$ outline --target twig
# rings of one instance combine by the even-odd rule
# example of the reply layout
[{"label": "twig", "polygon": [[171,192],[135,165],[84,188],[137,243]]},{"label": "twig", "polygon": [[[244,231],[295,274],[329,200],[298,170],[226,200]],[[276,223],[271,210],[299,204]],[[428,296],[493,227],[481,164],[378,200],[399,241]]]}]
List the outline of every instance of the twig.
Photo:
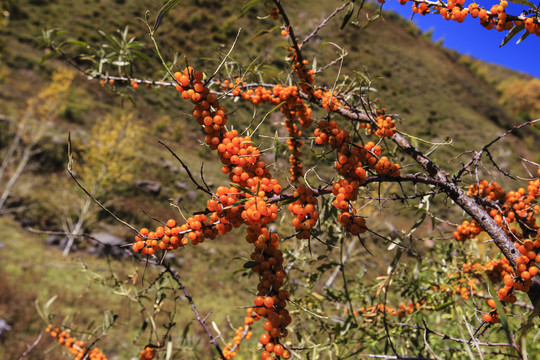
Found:
[{"label": "twig", "polygon": [[162,142],[158,140],[158,143],[165,147],[181,164],[182,166],[186,171],[191,180],[196,186],[197,189],[202,191],[212,196],[214,195],[211,191],[206,188],[202,186],[196,181],[191,172],[187,166],[176,154],[172,149]]},{"label": "twig", "polygon": [[[440,337],[444,340],[448,340],[460,343],[468,343],[471,341],[463,339],[452,337],[448,335],[441,333],[435,331],[430,329],[421,327],[416,325],[401,323],[397,324],[406,327],[410,327],[414,329],[427,331],[431,334],[433,334]],[[501,347],[513,347],[513,344],[509,343],[503,343],[483,342],[477,342],[476,344],[480,346]]]},{"label": "twig", "polygon": [[287,28],[288,33],[290,34],[290,38],[293,44],[297,57],[297,61],[301,63],[303,59],[301,54],[301,50],[296,37],[294,31],[293,27],[281,3],[281,0],[274,0],[274,2],[278,8],[279,12],[283,19]]},{"label": "twig", "polygon": [[216,76],[221,68],[229,57],[235,47],[240,35],[242,29],[240,28],[239,28],[236,36],[235,39],[228,52],[223,59],[214,72],[205,83],[205,86],[209,84],[212,79]]},{"label": "twig", "polygon": [[125,221],[121,219],[106,207],[102,204],[87,191],[80,183],[72,172],[71,170],[67,170],[68,173],[71,177],[76,183],[86,194],[88,196],[99,206],[116,220],[127,227],[134,231],[134,232],[139,233],[139,231],[131,225]]},{"label": "twig", "polygon": [[349,3],[344,3],[343,5],[339,7],[331,14],[318,25],[312,32],[312,33],[305,37],[301,44],[300,43],[300,48],[304,46],[312,37],[316,35],[316,33],[324,27],[327,23],[330,20],[349,5]]},{"label": "twig", "polygon": [[223,353],[216,339],[211,332],[205,322],[201,317],[199,312],[192,298],[185,287],[182,283],[178,275],[171,269],[170,265],[164,263],[162,266],[164,267],[165,271],[169,273],[182,291],[189,302],[191,304],[192,310],[195,314],[197,320],[201,325],[208,336],[210,340],[210,342],[215,348],[220,355],[221,359],[225,360]]},{"label": "twig", "polygon": [[497,137],[487,144],[479,151],[475,152],[475,155],[470,159],[468,163],[466,163],[454,178],[454,181],[460,178],[471,165],[473,164],[477,165],[484,152],[487,152],[491,160],[497,168],[500,171],[504,173],[495,163],[492,158],[490,152],[489,154],[488,148],[511,133],[523,127],[530,125],[532,126],[535,123],[540,121],[540,119],[536,119],[521,124],[514,127],[497,136]]},{"label": "twig", "polygon": [[41,331],[35,341],[30,345],[28,345],[27,349],[22,353],[18,360],[22,360],[37,346],[41,339],[43,335],[43,332]]},{"label": "twig", "polygon": [[[472,198],[454,182],[449,180],[446,174],[436,163],[414,146],[401,134],[395,133],[390,139],[404,152],[419,164],[429,175],[432,182],[444,192],[491,236],[496,245],[508,260],[512,267],[516,268],[516,261],[520,254],[517,250],[513,242],[505,232],[485,210]],[[540,284],[535,277],[528,293],[527,293],[535,309],[534,316],[540,316]],[[354,108],[348,109],[338,108],[337,112],[343,116],[353,119],[365,119],[367,115]],[[488,146],[498,140],[501,136],[499,137],[486,146]]]}]

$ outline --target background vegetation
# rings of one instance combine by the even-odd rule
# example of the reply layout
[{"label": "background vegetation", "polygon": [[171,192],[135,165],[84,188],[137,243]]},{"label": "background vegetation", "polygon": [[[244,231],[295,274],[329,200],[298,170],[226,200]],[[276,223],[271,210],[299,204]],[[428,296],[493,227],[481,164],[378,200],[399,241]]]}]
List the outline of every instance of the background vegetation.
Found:
[{"label": "background vegetation", "polygon": [[[96,196],[121,218],[136,226],[179,215],[172,202],[189,213],[203,208],[204,198],[194,190],[185,172],[157,141],[164,141],[197,171],[202,161],[207,183],[220,185],[224,179],[209,150],[200,145],[201,132],[198,124],[185,114],[190,111],[171,87],[134,90],[102,85],[78,73],[38,145],[0,213],[0,247],[4,252],[0,267],[0,316],[11,328],[0,333],[0,358],[17,359],[47,325],[35,310],[57,295],[49,310],[57,322],[70,326],[79,337],[85,337],[111,314],[119,315],[109,336],[104,336],[98,347],[112,359],[134,358],[149,340],[147,305],[161,323],[168,323],[165,313],[176,311],[173,343],[181,358],[208,358],[211,350],[184,297],[170,290],[170,279],[150,288],[141,305],[132,298],[157,277],[157,270],[111,249],[112,245],[99,245],[88,239],[77,242],[68,257],[62,255],[63,236],[37,234],[31,230],[67,231],[77,224],[88,198],[66,173],[68,132],[71,136],[78,173],[89,190],[97,180]],[[449,172],[461,158],[455,156],[486,143],[509,128],[539,116],[539,80],[449,51],[391,12],[364,28],[366,15],[373,15],[378,7],[368,3],[358,18],[359,25],[339,30],[341,18],[335,18],[303,53],[311,62],[322,66],[339,56],[334,47],[319,45],[331,40],[347,50],[341,73],[351,75],[355,69],[369,74],[373,81],[371,99],[398,115],[398,129],[428,141],[415,143],[425,151],[435,143],[451,141],[431,155]],[[156,15],[162,2],[109,0],[57,1],[22,0],[2,2],[5,18],[0,35],[0,157],[4,157],[30,100],[51,82],[53,72],[63,66],[87,66],[88,60],[80,57],[71,65],[66,60],[70,54],[41,62],[48,50],[42,46],[52,37],[42,30],[61,29],[58,39],[87,42],[89,55],[111,49],[111,41],[97,29],[119,40],[135,37],[140,43],[137,65],[130,69],[132,77],[161,79],[164,75],[141,19],[147,10]],[[285,55],[288,44],[262,7],[254,7],[240,16],[245,1],[186,0],[165,18],[157,41],[167,60],[179,59],[176,68],[184,67],[183,57],[198,68],[214,69],[231,46],[240,28],[239,39],[226,70],[233,76],[249,65],[266,69],[264,81],[287,80]],[[305,358],[326,358],[327,351],[357,322],[344,313],[343,279],[325,286],[335,267],[343,264],[342,253],[354,240],[336,238],[337,249],[312,242],[314,258],[303,243],[288,243],[286,256],[291,261],[290,284],[298,303],[291,330],[300,329],[303,337],[290,340],[310,348]],[[171,258],[203,315],[211,312],[210,319],[228,340],[245,315],[241,307],[251,305],[253,279],[242,266],[250,255],[237,231],[220,239],[173,254]],[[371,204],[364,209],[375,229],[412,243],[424,259],[437,257],[450,268],[460,266],[459,258],[485,259],[490,252],[480,242],[461,246],[449,243],[453,223],[461,223],[461,213],[450,211],[446,216],[451,222],[414,224],[424,210],[400,204]],[[364,239],[374,258],[361,245],[353,243],[347,266],[355,308],[381,303],[389,264],[401,254],[373,234]],[[387,301],[395,306],[422,293],[426,284],[454,285],[443,277],[449,269],[441,267],[427,278],[428,260],[404,259],[395,271],[392,287],[403,290]],[[470,304],[454,293],[435,298],[432,313],[415,312],[409,324],[416,324],[427,318],[430,328],[447,333],[447,322],[459,319],[456,336],[467,332],[472,318]],[[501,166],[517,176],[528,176],[518,157],[540,161],[538,128],[509,135],[493,155]],[[109,129],[127,118],[138,126],[120,157],[101,179],[102,162],[91,151],[113,136]],[[335,1],[291,2],[286,4],[297,33],[305,35],[336,7]],[[98,238],[130,243],[132,234],[96,206],[92,207],[79,227]],[[380,340],[381,319],[366,319],[357,335],[348,337],[350,342],[342,345],[388,354],[388,344]],[[238,102],[231,120],[240,130],[261,119],[267,111]],[[394,331],[400,350],[422,347],[424,333],[411,325]],[[27,359],[58,359],[62,350],[45,336]],[[280,116],[271,115],[258,133],[272,134],[279,129]],[[466,354],[470,344],[441,344],[435,350],[451,355],[454,345]],[[338,68],[332,67],[318,78],[321,84],[332,85]],[[257,358],[254,344],[247,343],[239,358]],[[286,156],[277,164],[280,175],[287,176]],[[335,333],[335,338],[321,341],[321,329]],[[506,339],[502,329],[490,329],[496,339]],[[434,213],[446,205],[441,201],[431,204]],[[273,139],[259,137],[259,144],[271,146]],[[289,234],[293,229],[282,221],[280,231]],[[160,186],[159,192],[144,186],[144,181]],[[333,303],[322,302],[322,294],[336,298]],[[321,232],[339,231],[323,224]],[[447,303],[457,304],[452,313],[448,313]],[[412,275],[418,287],[408,287]],[[323,257],[335,260],[322,266]],[[82,51],[74,41],[70,49]],[[389,194],[396,188],[388,187],[382,191]],[[481,174],[491,179],[496,175],[485,172]],[[502,178],[503,186],[511,183],[510,179]],[[299,320],[309,317],[311,326]],[[321,161],[313,155],[311,164]],[[9,172],[0,182],[6,184]]]}]

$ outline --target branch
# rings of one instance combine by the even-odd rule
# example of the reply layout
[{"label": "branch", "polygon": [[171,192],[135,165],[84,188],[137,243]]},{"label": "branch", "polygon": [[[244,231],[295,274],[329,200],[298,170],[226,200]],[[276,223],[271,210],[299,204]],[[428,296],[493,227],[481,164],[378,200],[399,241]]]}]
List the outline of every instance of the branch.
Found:
[{"label": "branch", "polygon": [[[402,323],[397,324],[406,327],[410,327],[414,329],[426,331],[431,334],[433,334],[440,337],[444,340],[449,340],[460,343],[466,343],[468,344],[472,341],[459,338],[452,337],[445,334],[434,331],[426,327],[425,328],[415,325],[408,324]],[[501,347],[509,347],[513,348],[515,346],[510,343],[504,343],[482,342],[475,342],[475,344],[480,346]]]},{"label": "branch", "polygon": [[290,21],[281,3],[281,0],[274,0],[274,2],[278,8],[281,15],[287,27],[287,31],[289,32],[291,40],[293,44],[293,46],[297,55],[297,60],[301,63],[303,59],[301,53],[301,49],[297,41],[297,39],[294,33],[294,30]]},{"label": "branch", "polygon": [[506,131],[498,136],[493,140],[487,144],[471,158],[469,162],[463,166],[463,167],[454,178],[454,181],[462,176],[466,169],[473,164],[477,164],[484,152],[487,152],[491,160],[497,168],[501,171],[498,167],[494,162],[488,150],[488,148],[497,142],[511,133],[521,128],[529,125],[531,126],[536,123],[540,121],[540,119],[536,119],[518,125]]},{"label": "branch", "polygon": [[21,355],[18,360],[22,360],[37,346],[41,339],[43,334],[43,332],[40,332],[39,335],[33,344],[29,345],[25,351]]},{"label": "branch", "polygon": [[327,24],[327,22],[335,16],[349,5],[349,3],[344,3],[343,5],[339,7],[331,14],[325,19],[314,29],[312,33],[305,37],[301,44],[300,43],[300,48],[301,48],[314,36],[315,36],[318,31]]},{"label": "branch", "polygon": [[186,288],[185,288],[177,274],[171,269],[170,265],[163,263],[162,266],[164,267],[165,271],[169,273],[178,285],[180,289],[181,289],[191,305],[192,310],[195,314],[197,320],[201,325],[208,336],[211,344],[215,347],[219,354],[222,360],[226,360],[216,338],[213,335],[207,326],[204,319],[202,319],[198,310],[192,298],[189,294]]},{"label": "branch", "polygon": [[[211,196],[215,195],[211,192],[211,191],[204,187],[198,184],[198,183],[193,176],[191,172],[187,166],[176,154],[172,149],[162,142],[158,140],[158,143],[165,147],[181,164],[182,166],[186,171],[191,180],[196,186],[197,190],[201,190]],[[201,175],[202,173],[202,168],[201,170]]]},{"label": "branch", "polygon": [[[404,136],[399,133],[395,133],[390,139],[403,151],[425,169],[430,176],[430,181],[444,192],[488,233],[492,238],[496,245],[514,268],[516,267],[516,261],[520,254],[513,242],[504,231],[486,211],[472,198],[464,191],[453,182],[449,180],[445,172],[432,160],[409,142]],[[535,277],[528,293],[527,293],[535,309],[534,316],[540,316],[540,284]],[[343,109],[339,108],[337,112],[342,115],[353,120],[361,120],[366,119],[367,115],[354,109]]]}]

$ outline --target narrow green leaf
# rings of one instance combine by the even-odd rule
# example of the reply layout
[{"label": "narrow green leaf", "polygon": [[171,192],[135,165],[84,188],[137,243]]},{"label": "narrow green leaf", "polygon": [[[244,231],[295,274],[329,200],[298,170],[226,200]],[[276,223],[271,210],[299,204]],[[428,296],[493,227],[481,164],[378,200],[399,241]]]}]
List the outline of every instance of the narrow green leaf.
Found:
[{"label": "narrow green leaf", "polygon": [[112,321],[112,317],[109,311],[105,311],[104,314],[104,321],[102,327],[102,332],[105,333],[107,329],[111,326],[113,319]]},{"label": "narrow green leaf", "polygon": [[416,282],[417,281],[420,273],[420,261],[417,261],[413,272],[413,278]]},{"label": "narrow green leaf", "polygon": [[102,30],[98,30],[98,33],[104,37],[109,43],[111,45],[117,50],[119,50],[121,47],[120,43],[113,37]]},{"label": "narrow green leaf", "polygon": [[238,16],[241,16],[245,14],[251,8],[261,1],[262,0],[250,0],[248,3],[241,8],[240,15]]},{"label": "narrow green leaf", "polygon": [[454,301],[449,301],[447,302],[442,304],[437,306],[437,307],[434,308],[435,311],[439,311],[444,309],[448,307],[453,304],[454,304]]},{"label": "narrow green leaf", "polygon": [[354,6],[353,2],[350,2],[349,4],[349,8],[342,22],[340,29],[343,30],[351,18],[354,12]]},{"label": "narrow green leaf", "polygon": [[245,199],[241,199],[237,201],[231,205],[228,206],[223,208],[223,210],[225,210],[233,208],[240,205],[245,202],[249,200],[248,198],[243,198]]},{"label": "narrow green leaf", "polygon": [[519,39],[516,43],[517,44],[521,43],[521,42],[527,38],[530,34],[528,30],[526,30]]},{"label": "narrow green leaf", "polygon": [[250,39],[250,41],[251,41],[261,36],[272,32],[281,28],[280,26],[275,26],[269,29],[264,29],[259,31],[253,35]]},{"label": "narrow green leaf", "polygon": [[36,299],[34,303],[35,305],[36,310],[38,314],[43,321],[47,323],[49,322],[45,313],[41,307],[38,299]]},{"label": "narrow green leaf", "polygon": [[509,0],[509,2],[523,5],[527,6],[533,9],[538,10],[536,6],[531,2],[527,0]]},{"label": "narrow green leaf", "polygon": [[165,15],[181,1],[179,0],[170,0],[165,4],[164,4],[160,10],[157,15],[154,23],[153,32],[155,33],[161,24],[162,21]]},{"label": "narrow green leaf", "polygon": [[505,37],[500,45],[501,48],[503,46],[522,30],[524,29],[524,23],[521,24],[513,27],[508,33]]},{"label": "narrow green leaf", "polygon": [[49,52],[42,57],[40,61],[40,65],[42,64],[49,59],[55,56],[56,54],[56,52],[55,51],[51,51]]},{"label": "narrow green leaf", "polygon": [[423,211],[419,218],[417,218],[417,219],[409,231],[407,235],[408,236],[412,235],[412,233],[414,233],[424,221],[427,215],[427,211]]},{"label": "narrow green leaf", "polygon": [[433,153],[439,149],[442,143],[438,143],[434,145],[426,152],[426,156],[430,156]]},{"label": "narrow green leaf", "polygon": [[358,76],[360,78],[362,83],[370,84],[371,82],[371,81],[367,75],[361,72],[354,70],[353,69],[354,74]]},{"label": "narrow green leaf", "polygon": [[380,15],[380,12],[369,18],[368,18],[367,22],[362,26],[362,29],[365,29],[378,19],[379,19]]},{"label": "narrow green leaf", "polygon": [[279,203],[278,202],[278,206],[288,205],[288,204],[292,203],[300,198],[300,196],[296,196],[291,198],[290,198],[283,201]]},{"label": "narrow green leaf", "polygon": [[87,47],[88,45],[88,44],[82,41],[72,40],[68,40],[61,44],[67,44],[76,45],[84,47]]},{"label": "narrow green leaf", "polygon": [[416,148],[418,148],[418,140],[414,137],[413,136],[410,140],[412,146]]},{"label": "narrow green leaf", "polygon": [[48,311],[50,307],[56,299],[57,297],[57,295],[55,295],[49,299],[45,304],[43,307],[43,313],[45,316],[46,318],[48,315],[49,311]]},{"label": "narrow green leaf", "polygon": [[182,333],[181,340],[182,338],[181,344],[184,344],[186,342],[189,330],[190,327],[192,323],[190,321],[185,327]]},{"label": "narrow green leaf", "polygon": [[251,190],[241,186],[235,183],[231,182],[230,185],[240,190],[253,196],[255,196],[255,195]]},{"label": "narrow green leaf", "polygon": [[278,155],[279,143],[278,136],[278,132],[276,129],[275,133],[274,144],[274,159],[276,163],[278,160]]},{"label": "narrow green leaf", "polygon": [[68,133],[68,150],[67,148],[68,154],[68,163],[67,168],[70,173],[72,170],[73,160],[71,144],[71,140],[70,133]]},{"label": "narrow green leaf", "polygon": [[376,92],[378,91],[376,88],[368,86],[366,87],[367,86],[363,86],[359,89],[363,92],[369,92],[367,91]]},{"label": "narrow green leaf", "polygon": [[252,268],[257,265],[257,263],[253,261],[249,261],[243,264],[243,268],[247,269]]}]

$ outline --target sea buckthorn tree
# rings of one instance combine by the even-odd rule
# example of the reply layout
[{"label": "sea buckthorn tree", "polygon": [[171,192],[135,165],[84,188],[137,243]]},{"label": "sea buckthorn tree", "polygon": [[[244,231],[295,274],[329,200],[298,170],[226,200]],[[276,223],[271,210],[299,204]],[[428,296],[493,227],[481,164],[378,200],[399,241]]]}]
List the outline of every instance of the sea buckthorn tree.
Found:
[{"label": "sea buckthorn tree", "polygon": [[[223,181],[217,185],[206,183],[203,170],[197,175],[199,164],[187,163],[164,142],[164,147],[179,161],[192,185],[205,196],[205,205],[175,219],[159,219],[156,227],[149,224],[128,225],[135,233],[128,248],[138,260],[162,271],[147,288],[134,296],[147,313],[162,307],[160,298],[150,310],[144,307],[145,294],[159,287],[161,293],[181,291],[188,300],[210,349],[203,346],[206,355],[224,359],[355,358],[363,356],[391,359],[460,358],[466,357],[521,358],[540,350],[533,338],[538,330],[540,286],[536,277],[540,260],[540,231],[538,220],[540,189],[540,165],[530,161],[524,163],[530,176],[519,180],[498,164],[491,151],[522,128],[531,129],[540,120],[532,120],[513,127],[479,148],[473,143],[463,162],[443,169],[432,157],[442,142],[424,151],[416,138],[400,131],[400,117],[370,97],[374,83],[365,72],[344,76],[341,65],[346,52],[339,44],[324,43],[339,50],[337,60],[318,68],[306,56],[313,40],[329,26],[346,26],[365,4],[352,1],[339,6],[308,34],[298,34],[283,1],[249,1],[242,10],[270,18],[276,25],[266,33],[287,40],[286,54],[287,68],[282,76],[266,73],[262,65],[233,62],[234,44],[216,68],[207,69],[196,66],[197,59],[185,58],[185,65],[165,58],[166,50],[158,47],[161,25],[170,11],[182,11],[173,0],[164,5],[151,25],[148,13],[143,20],[167,77],[162,81],[146,80],[144,74],[124,73],[114,65],[91,67],[85,72],[116,92],[137,90],[141,85],[149,88],[170,87],[191,109],[181,120],[199,124],[202,144],[219,162]],[[236,332],[228,342],[229,332],[210,327],[180,278],[197,275],[179,271],[174,259],[190,248],[230,234],[235,234],[235,246],[244,247],[246,254],[242,272],[253,296],[250,303],[238,303],[238,313],[229,315]],[[539,34],[538,11],[534,4],[520,0],[529,10],[514,15],[506,13],[507,1],[491,7],[477,3],[414,1],[413,12],[424,15],[437,11],[444,19],[462,22],[466,16],[479,17],[482,26],[508,32],[507,41],[523,29],[522,41],[528,34]],[[155,321],[156,312],[149,317],[153,328],[146,344],[139,341],[141,359],[185,357],[174,328],[173,310],[166,321]],[[77,341],[64,329],[51,325],[46,331],[79,358],[103,358],[101,351]],[[243,101],[266,114],[256,114],[245,129],[235,125],[235,105]],[[391,202],[415,212],[412,223],[391,224],[395,214]],[[485,179],[484,165],[499,176],[516,180],[506,189],[495,181]],[[279,129],[273,134],[260,134],[265,125],[279,110]],[[64,58],[70,57],[63,47],[50,41],[50,49]],[[425,219],[432,219],[432,229],[440,231],[440,236],[427,236]],[[333,84],[318,80],[333,70]],[[457,225],[458,212],[446,209],[459,209],[467,218]],[[422,235],[429,239],[430,247],[417,245]],[[131,66],[134,58],[116,60]],[[392,231],[383,233],[386,223]],[[286,172],[281,159],[285,153]],[[221,301],[234,302],[234,296]],[[236,238],[240,233],[246,243]]]}]

